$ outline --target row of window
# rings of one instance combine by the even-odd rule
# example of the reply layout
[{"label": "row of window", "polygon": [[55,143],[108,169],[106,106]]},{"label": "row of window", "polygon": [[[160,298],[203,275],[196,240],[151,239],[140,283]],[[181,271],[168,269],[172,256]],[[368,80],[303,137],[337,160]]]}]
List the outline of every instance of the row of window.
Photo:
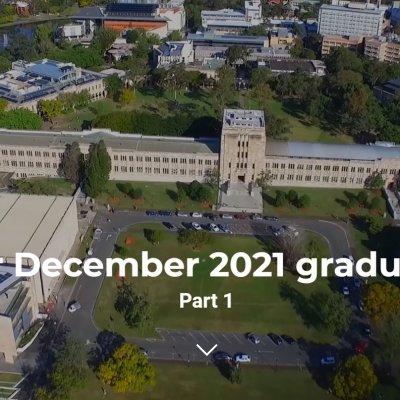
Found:
[{"label": "row of window", "polygon": [[57,169],[59,165],[58,163],[53,163],[47,162],[41,163],[43,162],[39,162],[27,161],[29,162],[22,161],[16,162],[18,161],[13,161],[3,160],[3,161],[2,165],[7,167],[11,166],[16,167],[32,167],[43,168],[41,167],[47,168],[51,168],[51,164],[53,169]]},{"label": "row of window", "polygon": [[[305,175],[307,176],[290,174],[286,176],[284,174],[280,174],[279,179],[282,181],[286,180],[289,181],[296,181],[298,182],[303,181],[310,182],[313,180],[314,182],[335,183],[339,182],[343,184],[349,183],[352,184],[362,184],[364,180],[360,177],[356,178],[352,178],[332,176],[333,177],[327,176],[316,176],[312,177],[311,175]],[[278,174],[272,174],[272,180],[278,180]]]},{"label": "row of window", "polygon": [[[148,167],[134,167],[118,166],[114,166],[114,172],[131,173],[144,173],[148,174],[177,175],[183,175],[196,176],[196,169],[189,169],[191,170],[172,168],[173,169],[167,168],[162,168],[154,167],[156,168]],[[203,176],[203,171],[198,169],[197,176]]]},{"label": "row of window", "polygon": [[[115,154],[113,157],[114,161],[126,161],[135,162],[133,161],[140,162],[151,162],[160,163],[162,160],[162,163],[171,163],[176,164],[178,163],[183,164],[196,165],[196,159],[190,158],[192,159],[172,157],[146,156],[133,156],[119,155]],[[218,159],[213,160],[207,159],[204,161],[204,165],[218,165]],[[203,159],[198,159],[197,162],[198,165],[203,165]]]},{"label": "row of window", "polygon": [[[300,170],[304,170],[313,171],[311,170],[319,171],[324,170],[322,171],[345,172],[352,172],[365,173],[369,174],[373,172],[371,168],[358,167],[336,166],[324,165],[326,166],[317,165],[307,164],[309,165],[298,164],[296,168],[295,164],[291,163],[287,165],[288,169],[293,170],[295,169]],[[286,164],[284,163],[278,164],[280,163],[272,163],[272,169],[286,169]],[[390,169],[389,172],[390,175],[396,175],[398,170],[394,169]],[[389,169],[382,169],[380,172],[383,174],[387,174]],[[271,168],[271,164],[267,162],[266,167],[267,171]]]},{"label": "row of window", "polygon": [[[46,151],[40,152],[42,151],[36,151],[26,150],[28,151],[21,150],[15,151],[17,150],[12,150],[2,149],[0,154],[5,155],[16,156],[16,155],[24,157],[25,155],[29,157],[34,157],[32,156],[38,157],[42,157],[49,158],[50,156],[50,152]],[[64,154],[64,153],[51,152],[51,157],[54,158],[63,158]]]}]

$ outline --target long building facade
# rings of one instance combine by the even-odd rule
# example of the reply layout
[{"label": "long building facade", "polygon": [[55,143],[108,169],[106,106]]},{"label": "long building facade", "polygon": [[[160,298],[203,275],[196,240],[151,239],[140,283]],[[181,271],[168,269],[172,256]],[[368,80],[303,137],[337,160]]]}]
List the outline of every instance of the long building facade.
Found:
[{"label": "long building facade", "polygon": [[363,188],[367,178],[377,171],[381,173],[388,185],[400,172],[400,147],[385,143],[370,145],[346,145],[277,141],[268,140],[263,112],[255,110],[236,110],[225,110],[223,120],[221,138],[202,138],[160,137],[131,134],[122,134],[105,129],[77,132],[15,131],[0,129],[0,172],[13,173],[15,178],[44,177],[56,177],[67,143],[78,142],[83,153],[87,153],[91,143],[104,139],[112,162],[111,180],[174,182],[178,181],[189,182],[194,180],[203,181],[210,175],[219,170],[220,184],[241,182],[245,185],[254,184],[261,171],[270,171],[273,178],[273,185],[280,186]]}]

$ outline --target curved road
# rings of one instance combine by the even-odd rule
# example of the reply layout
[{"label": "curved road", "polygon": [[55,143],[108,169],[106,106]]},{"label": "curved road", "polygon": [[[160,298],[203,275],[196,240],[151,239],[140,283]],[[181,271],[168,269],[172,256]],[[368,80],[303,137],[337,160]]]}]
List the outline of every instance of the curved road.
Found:
[{"label": "curved road", "polygon": [[[157,329],[162,339],[149,339],[127,338],[131,341],[147,349],[151,358],[169,360],[202,361],[209,361],[209,357],[205,357],[196,347],[198,343],[206,352],[218,343],[218,349],[233,354],[239,351],[252,355],[252,363],[273,365],[302,366],[308,362],[308,355],[296,345],[292,346],[287,345],[275,346],[266,335],[261,336],[261,343],[257,346],[245,339],[243,333],[191,331],[181,331],[161,328]],[[65,306],[59,316],[62,321],[69,326],[74,335],[79,339],[88,344],[94,343],[96,337],[100,330],[96,327],[93,317],[94,308],[100,291],[104,276],[93,278],[82,274],[76,282],[68,299],[63,299],[67,305],[70,300],[76,300],[81,303],[82,309],[72,314],[68,313]],[[304,219],[282,219],[277,222],[228,220],[222,222],[231,226],[234,232],[251,234],[264,233],[268,225],[291,225],[321,234],[329,243],[333,257],[338,258],[345,254],[350,254],[350,246],[346,231],[342,225],[328,221]],[[169,221],[179,226],[183,221],[192,222],[193,218],[163,217],[149,217],[144,212],[122,211],[117,211],[112,215],[104,211],[99,211],[96,216],[94,225],[102,229],[101,237],[93,242],[93,256],[103,261],[112,255],[117,237],[120,232],[137,223]],[[200,219],[196,218],[196,222],[201,224],[210,222],[207,218]],[[107,223],[107,217],[112,220]]]}]

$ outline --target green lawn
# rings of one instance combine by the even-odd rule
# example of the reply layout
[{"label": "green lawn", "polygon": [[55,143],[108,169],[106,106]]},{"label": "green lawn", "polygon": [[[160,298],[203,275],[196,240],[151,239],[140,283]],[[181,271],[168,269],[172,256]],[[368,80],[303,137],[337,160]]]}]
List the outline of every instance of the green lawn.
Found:
[{"label": "green lawn", "polygon": [[[180,208],[190,210],[200,210],[204,208],[209,208],[209,205],[187,199],[184,204],[177,204],[175,196],[177,191],[176,183],[144,182],[131,182],[133,187],[142,189],[144,202],[135,202],[126,195],[120,192],[117,187],[118,181],[110,181],[107,184],[103,192],[98,198],[97,200],[99,204],[109,204],[115,208],[129,209],[133,209],[135,206],[140,209],[168,209],[173,210]],[[215,199],[217,198],[217,194],[215,192]]]},{"label": "green lawn", "polygon": [[[306,119],[304,114],[300,111],[291,103],[285,104],[275,99],[270,99],[268,102],[268,108],[275,116],[287,120],[291,128],[291,133],[285,139],[292,141],[319,142],[322,143],[352,143],[353,141],[350,136],[336,133],[319,126],[310,124]],[[249,96],[245,96],[245,104],[246,108],[259,108],[256,102]]]},{"label": "green lawn", "polygon": [[92,374],[88,384],[84,389],[73,392],[71,400],[89,399],[94,400],[106,399],[111,400],[181,400],[185,399],[196,400],[218,400],[222,398],[233,400],[262,400],[266,399],[277,400],[287,400],[291,399],[302,400],[327,400],[332,398],[313,381],[309,373],[292,370],[279,370],[275,372],[270,369],[244,367],[242,385],[233,385],[213,366],[191,365],[189,369],[186,364],[160,363],[155,365],[157,370],[157,384],[155,388],[143,394],[114,394],[111,388],[107,388],[107,396],[104,398],[100,383]]},{"label": "green lawn", "polygon": [[[329,291],[328,279],[321,279],[313,285],[303,285],[297,282],[295,277],[286,271],[284,278],[256,278],[251,276],[244,278],[211,278],[209,274],[219,260],[210,260],[207,256],[216,251],[222,251],[229,255],[241,251],[251,254],[268,250],[269,243],[265,244],[255,237],[247,236],[228,237],[215,235],[213,243],[206,246],[199,251],[194,251],[189,247],[180,245],[175,234],[166,231],[159,246],[152,246],[144,237],[143,229],[164,229],[158,223],[143,225],[136,225],[130,230],[121,234],[118,240],[118,245],[125,246],[127,236],[133,238],[134,244],[126,247],[129,256],[141,259],[141,251],[149,251],[149,255],[164,260],[173,256],[182,259],[190,257],[198,257],[201,263],[195,268],[193,277],[170,278],[164,275],[156,278],[134,278],[134,282],[140,291],[148,291],[155,308],[155,327],[245,332],[247,331],[266,332],[270,330],[321,342],[334,339],[329,334],[319,331],[312,321],[308,323],[305,306],[309,295],[317,290]],[[121,315],[115,311],[114,305],[119,278],[105,278],[93,316],[99,328],[115,330],[125,336],[133,336],[143,334],[147,336],[152,332],[138,332],[129,328],[125,323]],[[195,296],[203,296],[215,293],[220,296],[220,307],[216,309],[194,309],[190,307],[179,309],[179,296],[180,292],[188,292]],[[232,293],[232,308],[227,310],[222,298],[225,293]],[[282,284],[287,284],[286,296],[297,299],[294,306],[282,293]],[[322,245],[324,256],[328,255],[327,245],[324,241]],[[303,315],[294,309],[304,306]],[[262,263],[254,262],[254,268]],[[273,264],[270,269],[275,276]]]},{"label": "green lawn", "polygon": [[[279,186],[268,188],[264,200],[264,213],[267,215],[274,214],[282,216],[296,216],[319,217],[332,217],[347,218],[348,212],[346,207],[350,197],[356,195],[361,191],[356,189],[322,188],[279,187]],[[310,197],[311,201],[310,207],[306,209],[300,209],[290,205],[280,208],[276,208],[273,204],[278,189],[287,193],[290,190],[295,190],[299,196],[306,194]],[[368,210],[361,209],[351,210],[356,213],[364,213]],[[370,199],[377,194],[370,192]]]},{"label": "green lawn", "polygon": [[18,192],[22,193],[44,195],[53,195],[68,196],[72,196],[75,190],[75,186],[66,180],[59,178],[31,178],[27,179],[21,179],[16,181],[17,188]]},{"label": "green lawn", "polygon": [[22,377],[22,375],[18,373],[12,373],[4,372],[0,372],[0,387],[1,385],[1,384],[6,382],[9,383],[14,383],[14,384],[20,381]]}]

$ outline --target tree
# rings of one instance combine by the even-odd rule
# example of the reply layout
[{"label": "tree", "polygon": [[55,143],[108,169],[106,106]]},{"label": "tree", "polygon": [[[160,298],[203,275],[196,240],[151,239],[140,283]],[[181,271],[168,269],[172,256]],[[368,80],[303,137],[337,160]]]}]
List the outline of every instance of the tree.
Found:
[{"label": "tree", "polygon": [[56,99],[52,100],[40,100],[38,103],[38,111],[44,120],[48,121],[53,122],[53,118],[57,117],[63,110],[63,103],[59,100]]},{"label": "tree", "polygon": [[8,58],[1,55],[0,56],[0,73],[3,73],[9,71],[11,68],[11,63],[8,59]]},{"label": "tree", "polygon": [[357,200],[360,206],[365,206],[367,204],[368,198],[368,191],[367,193],[364,189],[357,194]]},{"label": "tree", "polygon": [[209,185],[213,187],[217,187],[219,182],[219,169],[215,167],[216,168],[211,168],[205,171],[205,182]]},{"label": "tree", "polygon": [[98,144],[93,144],[90,146],[87,160],[85,167],[85,189],[87,195],[93,198],[97,197],[103,189],[108,181],[111,168],[111,160],[103,140],[100,140]]},{"label": "tree", "polygon": [[276,195],[274,203],[275,207],[283,207],[287,205],[288,203],[288,199],[285,192],[281,191],[282,190],[277,190],[276,193]]},{"label": "tree", "polygon": [[309,195],[305,194],[301,196],[300,196],[297,201],[296,206],[299,208],[307,208],[309,207],[311,203],[311,199]]},{"label": "tree", "polygon": [[78,3],[79,7],[83,8],[84,7],[88,7],[92,5],[93,4],[93,0],[78,0]]},{"label": "tree", "polygon": [[233,96],[235,87],[235,74],[234,69],[228,66],[224,66],[218,70],[217,74],[218,78],[213,90],[213,103],[218,115],[222,115],[222,111],[231,100]]},{"label": "tree", "polygon": [[274,237],[274,243],[277,250],[282,253],[286,268],[294,272],[296,271],[296,267],[297,261],[301,258],[302,252],[302,246],[298,236],[291,235],[285,234],[281,235]]},{"label": "tree", "polygon": [[295,203],[296,205],[299,197],[298,194],[295,190],[289,190],[288,195],[287,193],[287,198],[291,204],[295,205]]},{"label": "tree", "polygon": [[126,30],[126,35],[125,35],[127,43],[136,43],[140,36],[140,32],[137,30],[128,30],[127,32]]},{"label": "tree", "polygon": [[291,130],[288,121],[285,119],[277,117],[269,112],[265,110],[266,128],[266,133],[269,137],[276,138],[283,138],[285,135],[290,134]]},{"label": "tree", "polygon": [[124,319],[128,326],[132,328],[137,328],[146,333],[153,325],[153,308],[151,304],[147,293],[142,294],[136,293],[133,284],[125,281],[118,289],[117,298],[115,304],[115,309],[124,316]]},{"label": "tree", "polygon": [[62,158],[59,170],[59,175],[72,182],[77,186],[81,181],[83,173],[83,159],[81,151],[78,142],[74,142],[71,144],[67,144],[66,147],[63,158]]},{"label": "tree", "polygon": [[130,188],[128,192],[126,193],[133,199],[139,199],[143,198],[143,192],[141,188]]},{"label": "tree", "polygon": [[24,34],[20,33],[15,33],[17,34],[12,35],[12,39],[8,45],[7,50],[10,55],[10,59],[17,60],[22,60],[31,61],[37,57],[37,53],[35,49],[35,45],[34,41]]},{"label": "tree", "polygon": [[356,54],[348,49],[343,47],[338,47],[333,49],[326,58],[325,62],[329,72],[332,73],[336,73],[343,70],[349,70],[358,72],[362,72],[362,62],[360,58],[358,58]]},{"label": "tree", "polygon": [[242,370],[240,364],[240,363],[229,362],[229,379],[232,384],[241,384],[242,382]]},{"label": "tree", "polygon": [[124,105],[128,105],[129,104],[133,101],[135,96],[132,90],[131,90],[127,88],[123,88],[119,96],[119,102]]},{"label": "tree", "polygon": [[173,41],[179,41],[182,39],[181,32],[179,30],[175,30],[171,32],[168,37],[168,40]]},{"label": "tree", "polygon": [[263,82],[264,83],[257,83],[251,90],[251,96],[255,99],[259,106],[264,106],[267,100],[271,99],[272,97],[272,91],[269,85],[268,84]]},{"label": "tree", "polygon": [[384,212],[386,208],[386,203],[384,199],[380,196],[376,196],[371,200],[370,204],[370,208],[377,211]]},{"label": "tree", "polygon": [[91,47],[96,50],[99,54],[104,55],[107,50],[111,47],[118,35],[116,31],[112,29],[107,29],[102,28],[98,29],[93,39]]},{"label": "tree", "polygon": [[70,398],[71,389],[83,387],[87,377],[87,372],[85,352],[82,345],[82,344],[68,337],[61,350],[55,355],[55,360],[46,379],[45,386],[40,387],[35,390],[34,395],[34,400],[62,400]]},{"label": "tree", "polygon": [[39,54],[47,54],[54,46],[52,39],[53,32],[50,24],[38,24],[35,30],[35,37],[36,49]]},{"label": "tree", "polygon": [[0,127],[8,129],[36,130],[40,129],[42,125],[42,121],[40,117],[35,113],[27,109],[21,108],[20,109],[16,109],[5,112],[0,112]]},{"label": "tree", "polygon": [[256,85],[267,83],[271,80],[272,76],[272,74],[270,70],[265,68],[253,68],[251,71],[250,85],[253,89]]},{"label": "tree", "polygon": [[116,73],[105,78],[105,86],[107,93],[107,95],[111,98],[117,101],[122,91],[124,86],[123,82]]},{"label": "tree", "polygon": [[400,289],[396,286],[388,282],[377,282],[369,285],[365,296],[365,308],[366,312],[375,323],[379,324],[391,317],[400,313]]},{"label": "tree", "polygon": [[151,230],[149,237],[150,241],[153,245],[158,245],[160,242],[163,236],[163,232],[159,230]]},{"label": "tree", "polygon": [[202,184],[197,181],[194,181],[189,184],[188,190],[188,194],[191,199],[195,201],[204,202],[211,201],[212,197],[212,191],[210,186],[206,184]]},{"label": "tree", "polygon": [[178,241],[183,244],[190,246],[194,249],[199,249],[205,245],[210,243],[211,239],[211,235],[207,232],[203,231],[183,230],[182,229],[179,233],[178,237]]},{"label": "tree", "polygon": [[373,236],[379,234],[383,229],[385,225],[384,222],[383,218],[379,216],[372,216],[372,215],[366,217],[366,221],[368,225],[368,233]]},{"label": "tree", "polygon": [[229,64],[232,65],[245,62],[249,54],[249,50],[244,46],[240,45],[234,45],[229,47],[228,48],[226,54],[227,59]]},{"label": "tree", "polygon": [[385,184],[385,180],[383,178],[381,173],[377,171],[374,171],[365,181],[365,187],[371,189],[379,189],[383,188]]},{"label": "tree", "polygon": [[369,360],[365,355],[360,354],[349,357],[340,367],[333,379],[332,386],[332,390],[335,396],[343,400],[362,400],[368,398],[372,392],[377,382],[377,378],[374,372],[373,366]]},{"label": "tree", "polygon": [[103,384],[110,385],[118,393],[123,393],[130,392],[141,393],[148,388],[154,387],[156,382],[156,376],[154,367],[150,364],[148,359],[139,349],[136,345],[125,343],[118,347],[114,352],[110,358],[101,364],[96,374]]},{"label": "tree", "polygon": [[339,336],[346,332],[349,328],[352,315],[351,307],[347,299],[340,294],[334,293],[317,292],[311,296],[310,302],[314,304],[321,322],[323,328],[330,332],[332,334]]},{"label": "tree", "polygon": [[270,171],[268,170],[264,170],[264,169],[260,171],[256,179],[256,184],[260,187],[261,187],[263,191],[266,191],[267,189],[270,185],[272,181],[272,175]]}]

